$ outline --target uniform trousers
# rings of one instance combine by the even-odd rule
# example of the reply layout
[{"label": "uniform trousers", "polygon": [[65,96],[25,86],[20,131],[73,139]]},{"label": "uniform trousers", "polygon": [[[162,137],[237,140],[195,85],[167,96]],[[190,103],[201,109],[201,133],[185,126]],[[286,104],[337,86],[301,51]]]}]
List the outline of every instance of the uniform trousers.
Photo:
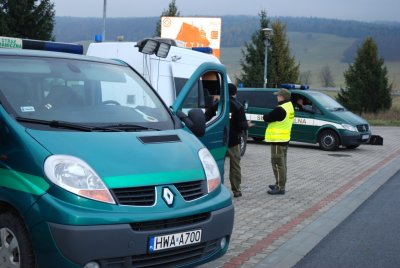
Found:
[{"label": "uniform trousers", "polygon": [[227,154],[230,159],[230,165],[229,178],[231,186],[232,191],[235,195],[235,193],[240,193],[241,191],[241,172],[240,161],[241,157],[240,150],[240,146],[238,145],[234,145],[236,146],[229,147],[227,153]]},{"label": "uniform trousers", "polygon": [[271,162],[273,171],[275,178],[275,183],[279,188],[279,190],[285,190],[285,188],[287,177],[287,155],[288,145],[283,145],[271,143]]}]

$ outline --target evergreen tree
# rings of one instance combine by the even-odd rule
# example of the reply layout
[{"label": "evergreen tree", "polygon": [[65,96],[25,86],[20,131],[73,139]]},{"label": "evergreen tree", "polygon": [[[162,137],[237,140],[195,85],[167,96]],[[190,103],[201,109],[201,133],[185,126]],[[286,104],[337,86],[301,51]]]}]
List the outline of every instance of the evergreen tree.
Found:
[{"label": "evergreen tree", "polygon": [[176,0],[171,0],[170,4],[169,2],[168,10],[163,9],[165,10],[161,13],[160,19],[157,23],[155,33],[156,38],[161,36],[161,17],[165,16],[174,17],[179,17],[180,15],[180,13],[176,4]]},{"label": "evergreen tree", "polygon": [[295,58],[290,55],[289,41],[287,40],[286,33],[286,25],[277,20],[276,22],[272,23],[272,27],[273,33],[270,40],[270,45],[268,53],[268,85],[271,87],[278,87],[284,83],[299,83],[299,70],[300,64],[296,65]]},{"label": "evergreen tree", "polygon": [[355,60],[344,73],[346,88],[340,90],[337,98],[344,106],[353,111],[358,113],[367,112],[375,113],[379,111],[385,111],[390,109],[392,103],[391,92],[392,84],[389,84],[388,79],[388,73],[383,58],[378,58],[378,49],[375,41],[371,38],[367,38],[363,43],[361,47],[358,48]]},{"label": "evergreen tree", "polygon": [[[1,12],[0,25],[0,30],[5,32],[7,36],[43,40],[49,40],[54,39],[52,35],[54,24],[54,15],[55,17],[54,4],[49,0],[0,0],[0,8]],[[4,19],[4,25],[2,25],[2,20]]]},{"label": "evergreen tree", "polygon": [[240,64],[242,69],[240,76],[236,79],[237,84],[243,84],[244,87],[264,87],[264,71],[265,49],[265,45],[264,41],[266,37],[262,29],[269,28],[270,21],[267,17],[266,11],[262,10],[259,14],[259,18],[260,28],[253,34],[251,38],[251,42],[245,42],[245,49],[242,49],[242,55],[244,59],[240,59]]},{"label": "evergreen tree", "polygon": [[2,8],[0,6],[0,36],[6,36],[10,35],[8,33],[8,29],[6,21],[6,15]]},{"label": "evergreen tree", "polygon": [[[295,65],[295,58],[290,56],[289,42],[287,40],[285,31],[286,27],[278,21],[273,23],[272,24],[272,32],[267,43],[269,42],[267,60],[267,77],[269,87],[279,87],[280,84],[285,83],[297,83],[299,80],[299,65]],[[267,38],[262,30],[263,29],[268,27],[270,23],[265,11],[261,11],[259,15],[260,19],[260,29],[253,34],[250,43],[245,42],[245,49],[242,49],[243,58],[240,62],[242,70],[240,77],[236,79],[238,84],[240,83],[247,87],[264,87],[264,77],[265,53],[266,49],[265,44],[265,38]]]}]

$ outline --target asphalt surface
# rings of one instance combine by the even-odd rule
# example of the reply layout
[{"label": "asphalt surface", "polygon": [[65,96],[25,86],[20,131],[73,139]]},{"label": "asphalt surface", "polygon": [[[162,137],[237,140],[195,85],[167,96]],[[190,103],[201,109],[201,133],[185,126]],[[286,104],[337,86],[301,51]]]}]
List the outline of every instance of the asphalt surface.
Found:
[{"label": "asphalt surface", "polygon": [[400,220],[400,172],[396,172],[398,173],[376,191],[373,195],[317,245],[313,250],[294,266],[295,268],[330,267],[374,268],[377,267],[400,267],[400,230],[399,226]]},{"label": "asphalt surface", "polygon": [[[272,196],[267,194],[268,185],[274,182],[270,161],[270,147],[264,143],[256,143],[249,140],[246,153],[241,162],[242,170],[242,197],[234,198],[235,212],[235,221],[229,249],[225,255],[214,261],[198,267],[204,268],[227,267],[255,267],[260,268],[269,267],[288,268],[293,267],[303,259],[314,248],[385,183],[400,170],[400,127],[372,127],[373,134],[382,136],[384,140],[382,146],[363,145],[354,150],[342,148],[334,152],[321,151],[317,145],[308,145],[297,143],[291,143],[288,152],[288,179],[286,187],[286,194],[282,196]],[[225,183],[229,189],[229,158],[226,162],[225,177]],[[328,267],[325,262],[314,267]],[[338,267],[357,267],[353,265],[345,266]],[[388,206],[393,202],[388,202]]]}]

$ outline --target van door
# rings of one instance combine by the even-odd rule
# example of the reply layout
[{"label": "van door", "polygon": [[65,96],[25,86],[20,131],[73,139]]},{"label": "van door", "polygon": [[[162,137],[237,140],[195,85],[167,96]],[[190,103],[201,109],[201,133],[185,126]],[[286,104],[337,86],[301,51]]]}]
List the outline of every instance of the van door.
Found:
[{"label": "van door", "polygon": [[199,138],[202,142],[209,150],[214,157],[219,167],[222,178],[224,173],[224,162],[227,149],[229,133],[229,107],[228,80],[225,67],[222,65],[208,62],[200,65],[184,85],[180,91],[174,103],[171,108],[175,114],[180,110],[186,114],[193,108],[201,108],[207,116],[206,121],[206,131],[204,136]]},{"label": "van door", "polygon": [[315,142],[316,133],[318,129],[315,125],[315,115],[320,113],[317,107],[313,104],[311,100],[305,96],[300,94],[293,94],[292,92],[291,100],[293,104],[295,111],[295,117],[292,128],[291,136],[291,140],[294,141],[313,143]]}]

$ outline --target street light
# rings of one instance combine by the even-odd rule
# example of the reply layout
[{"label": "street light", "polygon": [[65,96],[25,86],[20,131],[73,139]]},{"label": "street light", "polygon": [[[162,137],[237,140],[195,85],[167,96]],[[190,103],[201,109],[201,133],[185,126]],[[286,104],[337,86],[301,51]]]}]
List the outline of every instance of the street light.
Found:
[{"label": "street light", "polygon": [[103,26],[102,35],[102,39],[104,42],[106,38],[105,36],[106,32],[105,34],[106,30],[106,10],[107,0],[104,0],[103,11]]},{"label": "street light", "polygon": [[272,29],[270,28],[263,28],[262,30],[264,34],[265,40],[264,38],[265,48],[265,54],[264,71],[264,86],[266,89],[267,85],[267,64],[268,48],[269,38],[272,32]]}]

